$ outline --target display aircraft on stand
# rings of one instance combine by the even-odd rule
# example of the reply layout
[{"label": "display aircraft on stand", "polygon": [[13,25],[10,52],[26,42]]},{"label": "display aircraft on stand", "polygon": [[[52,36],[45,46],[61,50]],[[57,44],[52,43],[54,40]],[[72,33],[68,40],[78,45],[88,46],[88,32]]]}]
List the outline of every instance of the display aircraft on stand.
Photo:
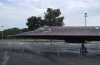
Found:
[{"label": "display aircraft on stand", "polygon": [[70,27],[56,26],[45,26],[41,27],[35,30],[31,31],[18,34],[12,36],[17,37],[29,38],[40,39],[49,39],[53,40],[51,39],[60,40],[65,40],[65,42],[70,43],[81,43],[82,45],[81,44],[80,54],[84,54],[87,53],[87,50],[84,44],[85,43],[93,41],[100,41],[100,27],[98,26],[88,26],[86,27],[82,26]]},{"label": "display aircraft on stand", "polygon": [[42,39],[50,39],[61,40],[65,40],[65,42],[72,43],[86,43],[92,41],[100,41],[100,27],[98,26],[86,26],[88,27],[80,26],[69,27],[65,26],[67,27],[59,26],[45,26],[41,27],[35,30],[31,31],[18,34],[12,36],[19,37],[27,38]]}]

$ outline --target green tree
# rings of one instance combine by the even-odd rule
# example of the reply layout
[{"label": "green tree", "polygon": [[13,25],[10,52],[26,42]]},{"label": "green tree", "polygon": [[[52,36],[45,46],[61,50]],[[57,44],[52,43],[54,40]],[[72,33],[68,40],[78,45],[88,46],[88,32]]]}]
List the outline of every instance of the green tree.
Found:
[{"label": "green tree", "polygon": [[64,17],[62,17],[64,16],[60,17],[61,14],[60,9],[55,9],[49,8],[48,7],[47,12],[44,12],[45,16],[44,15],[44,19],[46,23],[44,23],[48,26],[63,26],[64,25],[63,21]]},{"label": "green tree", "polygon": [[31,16],[33,17],[28,18],[27,21],[29,21],[25,24],[27,25],[29,30],[33,30],[39,28],[37,27],[43,26],[43,25],[41,17]]},{"label": "green tree", "polygon": [[44,25],[49,26],[63,26],[64,25],[63,21],[64,17],[62,17],[64,16],[60,17],[61,14],[60,9],[57,9],[47,8],[47,10],[48,11],[44,12],[44,19],[43,19],[40,17],[32,16],[26,20],[29,21],[25,24],[27,25],[29,30],[33,30],[38,28],[42,26],[46,26]]}]

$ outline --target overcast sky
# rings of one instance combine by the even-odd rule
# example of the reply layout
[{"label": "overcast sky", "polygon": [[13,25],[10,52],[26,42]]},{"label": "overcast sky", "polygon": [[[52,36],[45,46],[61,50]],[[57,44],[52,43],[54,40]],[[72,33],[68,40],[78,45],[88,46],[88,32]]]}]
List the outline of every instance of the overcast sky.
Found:
[{"label": "overcast sky", "polygon": [[32,16],[42,16],[43,18],[44,14],[44,13],[47,9],[48,8],[55,8],[53,9],[59,8],[61,11],[61,16],[64,16],[65,18],[64,20],[65,26],[82,26],[86,25],[84,23],[84,13],[87,13],[87,26],[100,26],[100,0],[0,0],[0,30],[2,30],[1,26],[4,26],[3,29],[13,28],[14,27],[23,28],[27,27],[26,24],[28,18]]}]

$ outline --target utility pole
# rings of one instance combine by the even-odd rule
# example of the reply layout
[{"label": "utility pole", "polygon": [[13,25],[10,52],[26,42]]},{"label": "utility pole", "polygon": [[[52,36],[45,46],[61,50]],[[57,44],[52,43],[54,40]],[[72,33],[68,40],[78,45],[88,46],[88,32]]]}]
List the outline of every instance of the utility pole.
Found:
[{"label": "utility pole", "polygon": [[86,26],[86,20],[87,14],[86,12],[84,18],[85,16],[85,28]]}]

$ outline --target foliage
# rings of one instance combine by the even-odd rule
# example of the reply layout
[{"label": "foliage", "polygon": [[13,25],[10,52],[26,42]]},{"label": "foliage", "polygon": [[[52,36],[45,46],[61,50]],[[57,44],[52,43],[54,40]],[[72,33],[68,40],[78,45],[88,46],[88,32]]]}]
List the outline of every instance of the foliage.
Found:
[{"label": "foliage", "polygon": [[42,17],[33,16],[27,19],[28,22],[25,24],[27,25],[29,30],[33,30],[38,28],[42,26],[46,26],[44,25],[49,26],[63,26],[64,25],[63,21],[64,17],[59,17],[61,14],[60,9],[57,9],[47,8],[47,10],[48,11],[44,12],[44,19],[40,18]]},{"label": "foliage", "polygon": [[31,16],[33,17],[28,18],[27,21],[29,21],[25,24],[27,25],[29,30],[33,30],[39,27],[43,26],[42,20],[41,17]]},{"label": "foliage", "polygon": [[[3,32],[3,38],[6,39],[11,37],[11,35],[18,34],[18,33],[27,32],[29,30],[26,28],[21,29],[17,28],[13,28],[9,29],[5,29]],[[2,37],[2,31],[0,31],[0,40]]]},{"label": "foliage", "polygon": [[47,26],[63,26],[64,23],[63,22],[64,17],[59,17],[61,14],[60,9],[56,9],[48,8],[47,11],[48,12],[43,14],[45,14],[44,19],[45,21]]},{"label": "foliage", "polygon": [[24,28],[20,29],[22,31],[20,32],[25,32],[29,31],[28,28]]}]

